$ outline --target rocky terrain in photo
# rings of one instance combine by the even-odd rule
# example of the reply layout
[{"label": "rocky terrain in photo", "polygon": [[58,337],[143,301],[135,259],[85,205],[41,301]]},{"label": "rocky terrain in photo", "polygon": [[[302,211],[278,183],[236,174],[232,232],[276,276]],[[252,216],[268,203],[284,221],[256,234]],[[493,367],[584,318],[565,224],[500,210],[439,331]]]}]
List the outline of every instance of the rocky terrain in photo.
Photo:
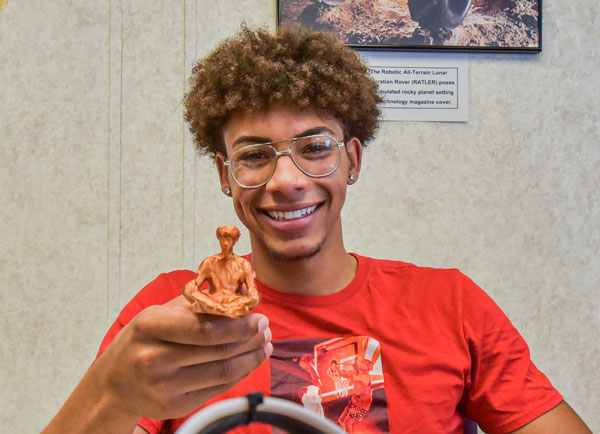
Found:
[{"label": "rocky terrain in photo", "polygon": [[285,0],[281,7],[281,24],[286,25],[300,22],[313,28],[333,32],[343,41],[348,44],[373,45],[423,45],[505,47],[536,47],[538,43],[538,21],[537,0],[473,0],[471,7],[462,23],[457,27],[451,30],[421,28],[418,23],[412,20],[408,5],[408,0]]}]

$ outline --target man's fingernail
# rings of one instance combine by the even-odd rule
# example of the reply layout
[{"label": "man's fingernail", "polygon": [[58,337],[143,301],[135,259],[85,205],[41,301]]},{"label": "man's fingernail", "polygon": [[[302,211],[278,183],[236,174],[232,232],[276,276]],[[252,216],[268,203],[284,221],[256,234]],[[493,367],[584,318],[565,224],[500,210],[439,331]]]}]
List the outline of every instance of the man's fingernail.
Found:
[{"label": "man's fingernail", "polygon": [[258,332],[263,332],[268,326],[269,322],[267,318],[266,317],[262,317],[264,318],[259,319],[258,324]]},{"label": "man's fingernail", "polygon": [[273,352],[273,344],[270,342],[268,342],[264,347],[265,356],[268,358],[270,357]]},{"label": "man's fingernail", "polygon": [[270,328],[266,328],[268,329],[265,329],[264,334],[265,342],[270,342],[272,336],[272,332],[271,332]]}]

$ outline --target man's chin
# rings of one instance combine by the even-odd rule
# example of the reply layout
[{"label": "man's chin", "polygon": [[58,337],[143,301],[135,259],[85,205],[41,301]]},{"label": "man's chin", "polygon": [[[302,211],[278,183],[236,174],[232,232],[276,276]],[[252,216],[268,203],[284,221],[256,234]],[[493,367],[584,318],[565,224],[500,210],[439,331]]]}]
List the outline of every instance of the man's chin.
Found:
[{"label": "man's chin", "polygon": [[294,262],[306,260],[310,259],[316,256],[322,249],[324,242],[323,240],[322,242],[315,246],[301,249],[283,250],[268,248],[268,252],[271,257],[276,260],[282,262]]}]

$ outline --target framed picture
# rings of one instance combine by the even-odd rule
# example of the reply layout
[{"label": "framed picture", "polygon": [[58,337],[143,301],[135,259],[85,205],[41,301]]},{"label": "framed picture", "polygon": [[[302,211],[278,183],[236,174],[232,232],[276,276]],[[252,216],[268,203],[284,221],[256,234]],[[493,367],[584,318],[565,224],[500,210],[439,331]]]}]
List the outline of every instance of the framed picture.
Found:
[{"label": "framed picture", "polygon": [[388,49],[462,51],[507,52],[541,52],[541,0],[278,0],[278,26],[299,25],[336,34],[339,40],[349,46],[359,49]]}]

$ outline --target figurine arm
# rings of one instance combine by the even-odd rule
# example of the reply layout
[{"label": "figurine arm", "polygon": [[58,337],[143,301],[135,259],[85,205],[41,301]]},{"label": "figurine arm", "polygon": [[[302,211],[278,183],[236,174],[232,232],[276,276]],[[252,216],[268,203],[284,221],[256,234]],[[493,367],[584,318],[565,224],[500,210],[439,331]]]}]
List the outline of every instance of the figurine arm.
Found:
[{"label": "figurine arm", "polygon": [[190,303],[194,303],[196,301],[195,294],[199,292],[199,289],[206,279],[206,274],[207,267],[206,263],[208,258],[201,263],[198,269],[196,277],[188,282],[184,287],[182,292],[184,296]]},{"label": "figurine arm", "polygon": [[197,272],[196,279],[195,277],[196,286],[199,287],[203,284],[206,279],[207,275],[208,268],[209,268],[207,263],[210,258],[205,258],[207,259],[203,260],[198,269]]},{"label": "figurine arm", "polygon": [[256,282],[255,281],[255,274],[249,261],[245,260],[244,261],[245,284],[247,289],[247,296],[253,300],[258,304],[259,299]]}]

